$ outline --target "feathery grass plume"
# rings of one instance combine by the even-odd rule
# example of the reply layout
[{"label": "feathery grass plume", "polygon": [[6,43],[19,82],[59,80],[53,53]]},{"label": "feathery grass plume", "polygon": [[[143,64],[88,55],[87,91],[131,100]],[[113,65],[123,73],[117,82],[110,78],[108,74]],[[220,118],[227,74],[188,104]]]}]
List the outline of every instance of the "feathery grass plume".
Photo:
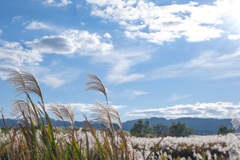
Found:
[{"label": "feathery grass plume", "polygon": [[106,90],[102,82],[98,77],[93,74],[92,75],[91,73],[87,75],[88,80],[89,79],[86,83],[87,88],[85,89],[88,90],[93,90],[98,91],[103,93],[106,99],[107,105],[108,103],[108,99]]},{"label": "feathery grass plume", "polygon": [[58,108],[55,104],[51,104],[46,107],[48,107],[48,111],[49,110],[55,115],[58,120],[64,120],[64,118],[59,108],[59,106]]},{"label": "feathery grass plume", "polygon": [[[34,110],[37,121],[38,126],[40,129],[41,135],[40,133],[41,140],[46,148],[47,148],[47,154],[48,158],[53,160],[58,159],[57,148],[56,149],[55,138],[53,133],[53,129],[50,118],[47,113],[45,108],[43,96],[39,85],[37,81],[33,75],[29,72],[25,70],[15,70],[11,71],[7,79],[7,81],[15,87],[16,87],[15,92],[18,95],[25,94],[30,102],[31,105]],[[38,102],[41,107],[42,111],[41,110],[37,110],[37,106],[34,104],[30,95],[30,94],[34,94],[38,96],[40,98],[40,102]],[[25,117],[25,121],[26,121],[30,120],[32,124],[32,120],[31,117],[26,116],[28,117]],[[44,127],[45,123],[43,117],[45,117],[47,126],[46,128]],[[25,112],[22,112],[23,117],[24,116]],[[25,125],[27,124],[26,122]]]},{"label": "feathery grass plume", "polygon": [[93,74],[89,74],[86,76],[90,79],[86,82],[87,90],[93,90],[98,91],[103,93],[106,99],[107,105],[107,106],[105,106],[98,101],[96,103],[95,107],[91,109],[92,115],[93,118],[94,116],[94,120],[107,126],[110,130],[113,136],[114,136],[114,127],[112,121],[112,120],[116,122],[121,129],[122,125],[118,112],[112,107],[108,105],[108,99],[106,90],[102,82],[98,77]]},{"label": "feathery grass plume", "polygon": [[119,129],[122,129],[122,123],[119,115],[117,111],[114,107],[110,106],[108,106],[107,109],[110,114],[111,119],[115,121],[114,122],[118,125]]},{"label": "feathery grass plume", "polygon": [[73,107],[72,109],[71,105],[66,105],[58,104],[60,105],[56,105],[60,108],[60,110],[63,116],[63,119],[64,117],[66,121],[67,119],[71,124],[73,128],[74,125],[74,116]]},{"label": "feathery grass plume", "polygon": [[39,84],[33,75],[29,72],[25,70],[12,70],[9,75],[7,79],[7,81],[11,84],[16,87],[15,92],[18,96],[19,95],[23,93],[32,93],[37,95],[41,100],[42,106],[44,103],[43,97]]},{"label": "feathery grass plume", "polygon": [[238,129],[240,125],[240,117],[237,115],[236,115],[232,118],[231,122],[233,126],[234,129]]},{"label": "feathery grass plume", "polygon": [[93,120],[99,123],[103,124],[108,127],[113,135],[114,135],[114,130],[113,121],[117,123],[120,129],[122,126],[120,118],[117,112],[113,107],[109,106],[105,106],[98,101],[96,101],[96,105],[92,108],[91,109]]},{"label": "feathery grass plume", "polygon": [[[10,113],[13,116],[17,116],[15,117],[19,118],[23,116],[22,112],[23,113],[27,116],[31,117],[33,119],[34,123],[37,123],[36,117],[37,117],[33,108],[33,107],[28,104],[29,103],[23,100],[14,100],[12,104],[12,109]],[[39,110],[39,109],[37,106],[36,108]]]},{"label": "feathery grass plume", "polygon": [[54,105],[56,104],[51,104],[48,106],[50,111],[52,111],[53,115],[54,113],[56,117],[61,120],[65,120],[70,122],[73,128],[74,124],[74,113],[72,108],[71,105],[66,105],[60,104]]}]

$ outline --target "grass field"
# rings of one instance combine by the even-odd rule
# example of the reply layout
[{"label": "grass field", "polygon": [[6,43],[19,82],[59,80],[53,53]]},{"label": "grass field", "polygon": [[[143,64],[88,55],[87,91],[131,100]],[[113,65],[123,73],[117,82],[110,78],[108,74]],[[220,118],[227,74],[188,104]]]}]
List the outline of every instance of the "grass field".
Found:
[{"label": "grass field", "polygon": [[[68,159],[111,160],[159,159],[163,160],[172,159],[178,160],[189,159],[198,159],[235,160],[240,159],[240,143],[239,136],[235,134],[230,134],[223,136],[211,135],[213,136],[195,136],[175,138],[176,137],[142,138],[138,138],[127,135],[121,128],[121,119],[116,110],[108,104],[108,97],[104,86],[100,79],[94,75],[88,74],[87,90],[95,90],[103,93],[106,99],[106,105],[97,101],[94,108],[91,109],[93,119],[106,126],[106,129],[100,130],[95,130],[86,116],[82,115],[85,119],[85,127],[77,130],[74,125],[74,114],[71,106],[52,104],[46,107],[39,84],[33,75],[26,71],[22,70],[18,71],[12,71],[8,78],[8,82],[15,86],[17,95],[24,95],[25,99],[16,99],[12,105],[12,114],[22,119],[17,125],[18,129],[11,127],[6,127],[0,130],[0,159],[5,160],[21,159],[25,160],[32,159],[41,160],[45,159],[56,160]],[[71,123],[71,127],[62,129],[53,127],[48,112],[52,112],[59,120],[68,121]],[[38,99],[36,103],[31,97],[32,94],[37,95]],[[114,126],[113,123],[118,125],[117,130]],[[5,116],[2,114],[3,122]]]}]

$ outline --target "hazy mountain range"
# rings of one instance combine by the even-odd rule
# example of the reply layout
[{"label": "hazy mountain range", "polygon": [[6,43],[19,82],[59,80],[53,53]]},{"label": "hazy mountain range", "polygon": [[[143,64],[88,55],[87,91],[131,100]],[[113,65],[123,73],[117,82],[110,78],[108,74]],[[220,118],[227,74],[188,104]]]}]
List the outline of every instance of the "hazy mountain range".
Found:
[{"label": "hazy mountain range", "polygon": [[[144,121],[148,120],[152,126],[156,125],[157,124],[164,124],[169,126],[174,122],[178,122],[185,123],[187,127],[191,128],[193,129],[195,134],[215,134],[217,131],[220,125],[226,125],[230,128],[232,128],[231,119],[225,119],[201,118],[186,118],[170,119],[168,120],[164,118],[160,118],[152,117],[154,118],[145,119],[141,119]],[[133,120],[127,121],[122,123],[123,129],[129,131],[132,127],[139,119],[135,119],[137,120]],[[53,127],[54,126],[61,127],[66,127],[70,126],[70,123],[52,119],[51,118]],[[18,121],[13,119],[5,119],[7,126],[11,126],[12,125],[17,124]],[[75,127],[83,127],[84,125],[84,121],[78,122],[80,121],[76,121],[75,123]],[[3,127],[4,125],[3,121],[4,120],[0,119],[0,127]],[[96,128],[98,128],[97,129],[101,127],[101,125],[95,124],[92,125]],[[239,132],[239,131],[240,130],[236,131]]]}]

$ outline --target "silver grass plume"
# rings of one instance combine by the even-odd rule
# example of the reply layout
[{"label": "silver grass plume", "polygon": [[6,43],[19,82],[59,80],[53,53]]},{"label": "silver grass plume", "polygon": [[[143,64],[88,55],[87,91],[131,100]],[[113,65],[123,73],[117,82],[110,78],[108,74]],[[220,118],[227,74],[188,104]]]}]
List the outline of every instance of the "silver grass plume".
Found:
[{"label": "silver grass plume", "polygon": [[92,115],[92,116],[96,122],[103,124],[110,129],[111,132],[114,137],[114,129],[113,122],[116,122],[120,129],[121,127],[122,129],[122,125],[119,114],[118,113],[114,108],[108,105],[108,99],[106,90],[101,80],[96,76],[92,74],[88,74],[87,76],[89,79],[86,84],[87,86],[87,90],[93,90],[98,91],[103,93],[106,99],[107,103],[107,105],[105,106],[98,101],[97,100],[95,106],[91,109]]},{"label": "silver grass plume", "polygon": [[[29,105],[29,103],[23,100],[16,100],[14,101],[13,101],[12,105],[12,109],[10,114],[13,116],[17,116],[15,117],[19,118],[23,116],[23,114],[28,117],[29,117],[34,121],[32,122],[37,123],[37,116],[32,106]],[[35,108],[36,110],[37,108],[37,112],[40,110],[36,105]]]},{"label": "silver grass plume", "polygon": [[48,107],[51,112],[52,110],[53,115],[54,113],[55,115],[58,119],[65,120],[70,122],[72,127],[74,126],[74,113],[72,108],[71,105],[66,105],[60,104],[54,105],[56,104],[50,104]]},{"label": "silver grass plume", "polygon": [[112,120],[114,120],[114,122],[118,125],[121,130],[122,128],[122,123],[119,115],[117,111],[114,107],[108,105],[107,107],[106,107],[109,113]]},{"label": "silver grass plume", "polygon": [[44,102],[43,97],[39,84],[33,75],[29,72],[25,70],[12,70],[9,75],[7,79],[7,81],[11,84],[16,87],[15,92],[18,96],[19,95],[23,93],[28,93],[28,94],[32,93],[37,95],[41,100],[42,105],[44,106]]},{"label": "silver grass plume", "polygon": [[98,77],[93,74],[92,75],[91,73],[87,75],[88,80],[89,79],[86,83],[87,88],[85,89],[88,90],[93,90],[98,91],[103,93],[106,99],[107,105],[108,103],[108,99],[106,90],[102,82]]},{"label": "silver grass plume", "polygon": [[234,129],[238,129],[240,125],[240,117],[237,115],[236,115],[232,118],[231,122],[233,126]]},{"label": "silver grass plume", "polygon": [[64,120],[63,116],[59,108],[60,107],[58,107],[54,104],[49,104],[48,106],[47,104],[47,109],[51,111],[56,117],[57,120]]},{"label": "silver grass plume", "polygon": [[96,101],[96,105],[92,108],[91,109],[92,116],[94,121],[98,122],[99,123],[103,124],[108,128],[109,128],[112,134],[114,135],[114,129],[113,122],[116,122],[120,129],[121,127],[122,129],[122,124],[119,116],[117,112],[113,107],[109,106],[105,106],[98,101]]}]

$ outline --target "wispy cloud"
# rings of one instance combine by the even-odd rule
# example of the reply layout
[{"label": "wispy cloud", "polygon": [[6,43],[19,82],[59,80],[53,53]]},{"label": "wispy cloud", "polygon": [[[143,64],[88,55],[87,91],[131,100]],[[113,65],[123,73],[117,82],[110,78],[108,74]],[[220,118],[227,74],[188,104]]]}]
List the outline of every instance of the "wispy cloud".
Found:
[{"label": "wispy cloud", "polygon": [[240,113],[240,104],[235,104],[228,102],[219,102],[215,103],[205,103],[187,104],[185,105],[181,104],[173,106],[162,108],[143,109],[141,110],[134,110],[126,113],[127,116],[135,116],[140,117],[138,116],[147,117],[158,117],[173,118],[188,117],[209,118],[231,118],[235,115]]},{"label": "wispy cloud", "polygon": [[1,40],[0,41],[0,59],[4,60],[2,61],[0,61],[0,64],[5,65],[20,66],[21,66],[24,64],[34,64],[42,61],[42,57],[39,53],[38,51],[26,49],[23,47],[21,43],[17,42],[12,42]]},{"label": "wispy cloud", "polygon": [[[74,110],[82,112],[90,112],[90,110],[96,105],[94,104],[79,103],[69,103],[65,104],[61,103],[59,104],[67,105],[71,106]],[[111,106],[117,110],[121,109],[126,107],[127,106],[116,105]],[[45,105],[47,106],[50,104]]]},{"label": "wispy cloud", "polygon": [[136,97],[148,94],[147,92],[139,90],[128,90],[124,91],[124,96],[128,97],[128,98],[132,99]]},{"label": "wispy cloud", "polygon": [[70,0],[45,0],[44,3],[44,4],[52,6],[61,7],[71,4],[73,2]]},{"label": "wispy cloud", "polygon": [[184,95],[172,94],[172,96],[167,100],[172,102],[175,101],[176,101],[190,97],[190,95]]},{"label": "wispy cloud", "polygon": [[114,109],[119,110],[127,107],[128,106],[122,105],[111,105]]},{"label": "wispy cloud", "polygon": [[69,103],[71,104],[66,104],[72,106],[73,108],[74,109],[75,109],[82,112],[90,112],[91,108],[95,107],[94,106],[94,104],[90,104],[78,103]]},{"label": "wispy cloud", "polygon": [[22,20],[23,18],[23,16],[15,16],[12,18],[12,22],[16,22]]},{"label": "wispy cloud", "polygon": [[19,42],[12,42],[8,41],[0,40],[0,59],[3,59],[2,63],[8,64],[16,66],[21,66],[25,64],[36,64],[43,61],[43,54],[62,54],[69,55],[76,54],[80,55],[102,54],[106,54],[110,52],[113,47],[111,43],[106,43],[102,41],[101,36],[96,34],[92,34],[86,31],[72,30],[71,29],[66,31],[59,35],[44,36],[41,38],[21,43]]},{"label": "wispy cloud", "polygon": [[18,69],[9,65],[0,65],[0,79],[5,80],[6,80],[9,75],[9,71],[10,71],[14,69]]},{"label": "wispy cloud", "polygon": [[44,23],[36,21],[33,21],[27,25],[26,28],[26,29],[31,30],[35,30],[46,29],[50,29],[50,26]]},{"label": "wispy cloud", "polygon": [[[52,88],[57,88],[76,79],[80,74],[80,73],[82,73],[77,70],[72,68],[70,69],[66,69],[62,71],[59,71],[55,73],[52,71],[49,73],[47,73],[41,77],[40,78],[40,82],[47,84],[49,86],[54,87]],[[51,73],[52,72],[54,73]]]},{"label": "wispy cloud", "polygon": [[0,28],[0,37],[3,32]]},{"label": "wispy cloud", "polygon": [[[55,67],[52,66],[46,66],[44,67],[36,65],[37,66],[31,65],[27,65],[23,67],[31,72],[39,81],[39,82],[51,87],[54,89],[55,89],[73,81],[77,79],[82,72],[82,70],[74,68],[64,67],[56,67],[57,69],[50,69]],[[20,68],[12,65],[1,65],[0,68],[0,78],[4,80],[6,80],[8,76],[10,71],[19,69]]]},{"label": "wispy cloud", "polygon": [[[43,60],[43,54],[60,54],[71,55],[75,53],[86,55],[96,54],[95,51],[99,54],[105,54],[109,53],[112,49],[112,44],[103,42],[102,41],[100,36],[96,34],[92,34],[86,31],[71,30],[67,30],[60,35],[44,36],[42,38],[33,40],[34,41],[28,41],[23,43],[0,40],[0,59],[5,60],[0,62],[2,63],[17,66],[22,66],[25,64],[37,64]],[[27,44],[27,48],[23,47]]]},{"label": "wispy cloud", "polygon": [[54,64],[50,66],[26,66],[25,68],[35,75],[34,76],[38,79],[40,83],[46,84],[46,85],[51,87],[54,89],[58,88],[77,79],[82,73],[82,71],[81,69],[73,68],[66,66],[58,66],[61,64]]},{"label": "wispy cloud", "polygon": [[145,75],[141,73],[132,73],[131,71],[132,67],[138,64],[146,61],[150,59],[152,57],[151,56],[148,52],[144,53],[144,51],[135,50],[135,51],[125,49],[127,50],[115,51],[111,54],[105,55],[101,55],[101,57],[97,56],[94,57],[94,61],[96,62],[100,62],[107,63],[111,66],[109,72],[108,70],[107,80],[112,83],[118,84],[128,82],[134,81],[140,79],[144,77]]},{"label": "wispy cloud", "polygon": [[54,88],[56,88],[74,80],[78,76],[81,71],[74,69],[73,68],[69,69],[65,67],[61,71],[53,68],[53,67],[43,69],[40,65],[44,58],[43,58],[45,54],[53,54],[74,55],[78,56],[82,55],[89,56],[93,56],[107,54],[111,51],[113,47],[111,43],[105,43],[101,36],[96,34],[92,34],[86,31],[72,30],[71,29],[66,31],[59,35],[44,36],[41,38],[30,41],[24,42],[12,42],[8,41],[0,40],[0,60],[1,69],[0,78],[4,79],[6,72],[6,68],[27,68],[38,76],[42,83],[44,83]]},{"label": "wispy cloud", "polygon": [[[118,84],[137,80],[144,77],[144,74],[131,72],[132,67],[151,58],[151,55],[142,50],[129,50],[127,49],[119,51],[114,50],[113,46],[110,40],[111,36],[108,32],[101,36],[95,33],[90,33],[86,31],[69,29],[57,35],[48,35],[31,41],[21,42],[23,43],[18,42],[0,41],[0,57],[3,61],[5,65],[13,65],[16,67],[21,67],[29,65],[39,65],[39,63],[43,61],[44,54],[60,54],[68,56],[90,56],[93,60],[95,62],[105,63],[111,66],[107,72],[107,79],[109,82]],[[48,81],[55,85],[54,88],[61,86],[64,82],[58,78],[62,74],[56,74],[52,73],[54,74],[48,76],[42,77],[42,80],[46,82]]]},{"label": "wispy cloud", "polygon": [[224,17],[228,11],[230,11],[232,4],[227,0],[219,0],[211,4],[200,4],[196,2],[191,2],[184,4],[172,4],[163,6],[159,6],[153,2],[149,1],[139,0],[141,1],[125,1],[121,0],[117,1],[108,1],[88,0],[87,2],[94,5],[92,11],[92,15],[104,18],[108,20],[118,22],[125,30],[125,35],[130,38],[139,38],[144,39],[150,42],[161,44],[166,41],[172,41],[182,37],[186,39],[187,41],[192,42],[206,41],[211,39],[220,37],[224,30],[220,27],[224,22]]},{"label": "wispy cloud", "polygon": [[240,58],[240,51],[238,50],[234,52],[229,54],[220,54],[216,52],[205,52],[201,54],[197,57],[187,62],[163,67],[149,71],[150,74],[147,76],[151,79],[165,79],[169,78],[188,77],[192,77],[204,79],[222,79],[226,78],[239,77],[240,75],[240,62],[239,64]]}]

